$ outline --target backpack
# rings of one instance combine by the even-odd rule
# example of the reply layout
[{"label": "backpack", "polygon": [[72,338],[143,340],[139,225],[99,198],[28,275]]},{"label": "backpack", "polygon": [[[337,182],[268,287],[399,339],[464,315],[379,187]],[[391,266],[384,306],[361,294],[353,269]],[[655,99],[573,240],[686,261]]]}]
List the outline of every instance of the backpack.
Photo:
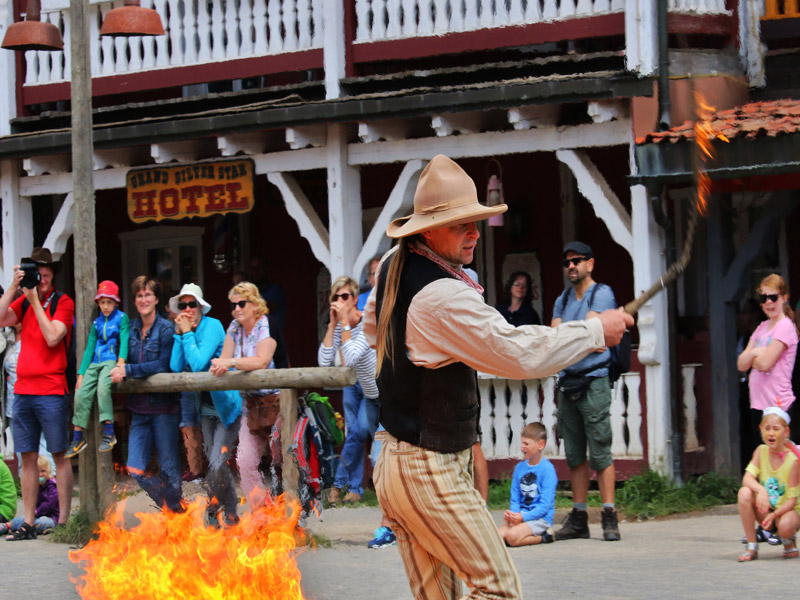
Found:
[{"label": "backpack", "polygon": [[323,397],[315,392],[307,394],[305,401],[306,405],[313,414],[316,420],[316,424],[323,436],[335,446],[341,445],[344,441],[345,435],[343,429],[340,425],[341,416],[334,410],[327,397]]},{"label": "backpack", "polygon": [[[63,339],[67,357],[67,364],[65,376],[69,392],[74,392],[77,379],[77,361],[76,338],[75,332],[76,326],[75,318],[73,315],[73,322],[71,330],[68,330],[67,335]],[[65,294],[60,291],[56,291],[47,309],[50,314],[51,320],[54,316],[58,305],[59,299]],[[21,307],[21,315],[20,324],[24,318],[27,311],[30,306],[30,302],[25,298]]]},{"label": "backpack", "polygon": [[[608,362],[601,366],[606,366],[609,372],[608,375],[610,385],[613,386],[622,374],[628,372],[631,366],[631,352],[632,348],[631,335],[630,331],[626,330],[623,335],[620,343],[616,346],[610,348],[610,358]],[[568,287],[562,293],[560,297],[562,316],[566,307],[570,287]],[[600,286],[604,286],[605,284],[596,283],[593,287],[588,300],[589,311],[591,309],[595,293]],[[599,367],[592,367],[593,370]]]}]

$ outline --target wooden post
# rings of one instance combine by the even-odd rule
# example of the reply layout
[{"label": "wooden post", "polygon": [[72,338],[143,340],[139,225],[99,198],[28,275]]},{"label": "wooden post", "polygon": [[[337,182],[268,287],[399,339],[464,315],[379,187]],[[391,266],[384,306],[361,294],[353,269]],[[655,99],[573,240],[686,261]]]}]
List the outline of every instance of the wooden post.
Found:
[{"label": "wooden post", "polygon": [[[71,48],[71,98],[73,183],[75,228],[74,237],[74,269],[76,296],[76,328],[78,357],[82,356],[86,343],[93,310],[97,276],[96,268],[95,204],[93,182],[93,131],[91,107],[91,80],[89,50],[89,0],[70,0]],[[110,454],[97,454],[101,432],[96,406],[92,411],[91,422],[85,434],[90,450],[81,454],[79,460],[80,469],[79,480],[82,507],[86,509],[90,521],[100,520],[107,507],[111,504],[111,490],[113,486],[113,471]]]},{"label": "wooden post", "polygon": [[297,499],[297,494],[299,474],[297,467],[293,460],[287,460],[289,447],[292,443],[294,430],[297,422],[297,389],[280,389],[280,411],[282,423],[281,432],[282,452],[284,459],[282,463],[283,491],[287,498],[293,499]]}]

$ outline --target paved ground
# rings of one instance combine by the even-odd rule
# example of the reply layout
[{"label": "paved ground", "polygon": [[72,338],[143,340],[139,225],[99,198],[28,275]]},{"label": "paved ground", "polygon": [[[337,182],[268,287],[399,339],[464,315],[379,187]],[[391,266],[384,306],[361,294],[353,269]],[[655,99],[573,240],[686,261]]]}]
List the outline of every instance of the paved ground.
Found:
[{"label": "paved ground", "polygon": [[[512,549],[511,553],[520,575],[527,598],[619,598],[623,597],[715,599],[729,597],[755,597],[783,587],[771,587],[768,582],[797,581],[800,560],[783,561],[779,549],[761,544],[761,559],[751,564],[738,564],[735,559],[744,547],[739,542],[741,526],[732,506],[684,518],[621,524],[622,542],[610,543],[601,541],[599,524],[591,525],[592,539],[555,543],[550,545]],[[396,547],[368,551],[366,545],[379,521],[379,510],[370,508],[338,508],[326,510],[323,521],[313,517],[308,524],[311,531],[332,541],[332,548],[303,552],[298,558],[306,598],[322,600],[383,600],[406,599],[411,596]],[[69,576],[77,577],[81,571],[68,560],[68,547],[42,539],[14,543],[0,541],[1,597],[16,600],[37,600],[43,598],[66,600],[80,598]],[[139,495],[129,500],[128,513],[148,508],[146,498]],[[500,521],[502,512],[492,515]]]}]

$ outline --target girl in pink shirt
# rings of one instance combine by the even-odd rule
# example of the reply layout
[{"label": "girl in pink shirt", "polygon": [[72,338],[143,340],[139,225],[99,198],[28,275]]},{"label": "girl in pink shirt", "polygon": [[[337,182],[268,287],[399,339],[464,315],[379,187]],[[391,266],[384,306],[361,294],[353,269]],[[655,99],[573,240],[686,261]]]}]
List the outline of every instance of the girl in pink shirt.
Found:
[{"label": "girl in pink shirt", "polygon": [[745,350],[739,355],[737,364],[740,371],[750,370],[749,379],[751,421],[756,424],[760,423],[762,411],[771,406],[777,406],[788,413],[795,399],[792,387],[792,376],[798,344],[798,333],[794,323],[793,312],[789,305],[788,286],[782,277],[776,274],[771,274],[762,280],[756,296],[767,318],[754,331]]}]

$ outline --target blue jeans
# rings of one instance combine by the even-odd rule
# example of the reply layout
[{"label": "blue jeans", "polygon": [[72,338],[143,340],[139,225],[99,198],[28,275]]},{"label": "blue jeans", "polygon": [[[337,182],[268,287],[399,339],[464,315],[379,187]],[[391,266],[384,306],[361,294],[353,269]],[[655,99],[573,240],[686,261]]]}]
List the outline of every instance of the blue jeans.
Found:
[{"label": "blue jeans", "polygon": [[198,425],[200,421],[196,403],[197,395],[195,392],[182,392],[180,401],[181,407],[181,411],[180,428]]},{"label": "blue jeans", "polygon": [[[51,530],[55,528],[55,522],[51,517],[45,516],[35,518],[34,525],[37,535],[41,534],[47,530]],[[20,516],[21,517],[16,517],[9,523],[10,531],[15,531],[19,529],[24,522],[24,517]]]},{"label": "blue jeans", "polygon": [[[179,445],[180,429],[179,430],[180,414],[167,414],[145,415],[133,413],[132,417],[129,440],[127,468],[132,476],[160,507],[166,506],[176,512],[182,512],[181,501],[181,470]],[[146,469],[150,459],[154,445],[157,453],[157,458],[160,474],[152,476],[146,474]]]},{"label": "blue jeans", "polygon": [[359,494],[363,494],[363,475],[364,443],[367,439],[372,437],[377,427],[379,416],[379,404],[377,399],[370,399],[366,398],[359,383],[345,388],[343,390],[343,404],[347,434],[342,450],[333,486],[339,488],[347,487],[349,491]]}]

